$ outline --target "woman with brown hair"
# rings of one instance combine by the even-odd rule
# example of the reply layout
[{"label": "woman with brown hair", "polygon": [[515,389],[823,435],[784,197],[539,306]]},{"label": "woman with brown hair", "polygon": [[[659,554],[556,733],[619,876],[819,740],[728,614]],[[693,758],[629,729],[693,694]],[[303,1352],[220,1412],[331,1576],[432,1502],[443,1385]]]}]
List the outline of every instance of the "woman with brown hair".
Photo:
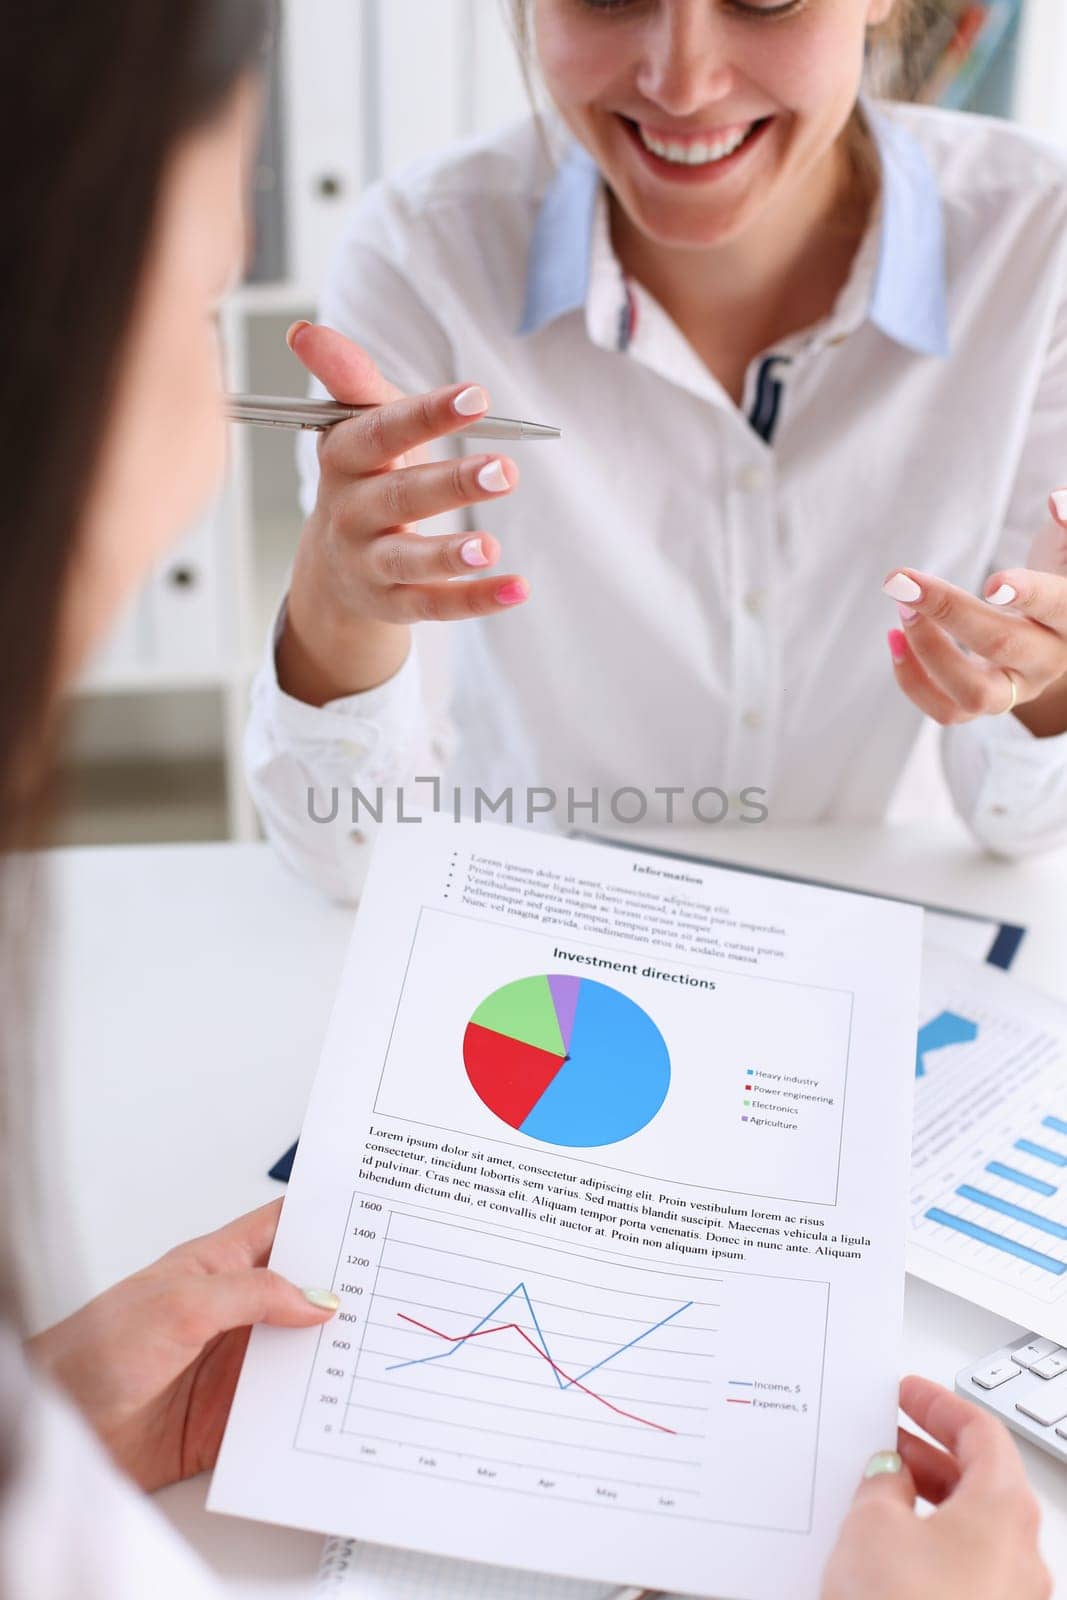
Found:
[{"label": "woman with brown hair", "polygon": [[[256,120],[255,70],[265,18],[258,0],[38,0],[9,19],[0,64],[0,112],[10,230],[0,261],[0,316],[3,320],[3,544],[8,570],[0,601],[0,823],[6,971],[0,1049],[6,1106],[27,1066],[33,994],[14,982],[26,968],[26,862],[12,851],[39,842],[61,692],[130,593],[213,490],[224,446],[212,309],[239,272],[243,251],[243,189]],[[266,1267],[279,1209],[271,1205],[174,1251],[21,1348],[19,1256],[30,1252],[11,1219],[27,1211],[23,1184],[2,1210],[4,1280],[0,1319],[0,1589],[3,1600],[193,1600],[212,1591],[208,1577],[137,1494],[201,1471],[213,1464],[251,1323],[308,1328],[327,1319],[337,1305],[329,1293],[296,1288]],[[827,1599],[1037,1600],[1048,1592],[1036,1548],[1034,1510],[1016,1453],[1000,1426],[935,1386],[912,1379],[903,1399],[914,1416],[949,1447],[945,1453],[902,1435],[900,1450],[874,1458],[827,1578]],[[370,448],[377,437],[417,435],[428,419],[453,416],[463,384],[423,401],[399,402],[348,429],[353,448]],[[944,1508],[924,1523],[912,1515],[915,1489]],[[9,1179],[18,1166],[9,1122],[2,1166]]]},{"label": "woman with brown hair", "polygon": [[[214,1460],[251,1323],[312,1327],[333,1315],[334,1297],[296,1288],[265,1267],[279,1208],[272,1205],[180,1248],[34,1339],[19,1355],[21,1285],[33,1254],[30,1179],[17,1158],[14,1116],[29,1063],[35,997],[29,949],[32,865],[14,852],[42,843],[61,692],[138,583],[214,490],[225,453],[213,308],[241,271],[245,248],[245,186],[258,123],[258,72],[268,18],[263,0],[36,0],[7,17],[0,57],[0,143],[7,224],[0,260],[4,584],[0,588],[0,826],[4,986],[0,1064],[5,1112],[0,1351],[0,1593],[4,1600],[126,1600],[207,1593],[208,1577],[136,1493],[200,1471]],[[85,1421],[58,1395],[65,1389]]]}]

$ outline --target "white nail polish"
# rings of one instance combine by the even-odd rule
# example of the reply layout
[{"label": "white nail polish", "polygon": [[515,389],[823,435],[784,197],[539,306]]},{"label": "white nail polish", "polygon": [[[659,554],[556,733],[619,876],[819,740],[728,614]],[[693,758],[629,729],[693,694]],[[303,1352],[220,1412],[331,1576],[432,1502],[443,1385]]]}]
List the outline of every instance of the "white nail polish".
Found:
[{"label": "white nail polish", "polygon": [[898,572],[883,584],[883,592],[897,601],[908,603],[916,601],[922,597],[922,589],[916,582],[905,574]]},{"label": "white nail polish", "polygon": [[986,597],[989,604],[997,605],[1008,605],[1017,598],[1017,592],[1013,586],[1004,583],[992,594]]},{"label": "white nail polish", "polygon": [[1063,522],[1067,524],[1067,488],[1054,491],[1051,495],[1050,499],[1055,509],[1056,516]]},{"label": "white nail polish", "polygon": [[897,1451],[888,1450],[875,1453],[869,1460],[864,1470],[863,1478],[868,1479],[885,1474],[899,1474],[903,1467],[902,1459]]},{"label": "white nail polish", "polygon": [[336,1311],[339,1307],[340,1301],[337,1295],[329,1291],[314,1289],[304,1289],[302,1292],[305,1298],[310,1304],[318,1309]]},{"label": "white nail polish", "polygon": [[477,481],[480,487],[489,492],[498,493],[506,491],[509,487],[508,481],[499,460],[495,460],[483,466],[477,475]]},{"label": "white nail polish", "polygon": [[475,415],[488,408],[488,398],[484,390],[478,386],[469,386],[459,393],[452,402],[453,408],[458,414],[465,416]]},{"label": "white nail polish", "polygon": [[469,566],[478,567],[489,564],[489,558],[485,553],[481,538],[470,538],[460,548],[461,559]]}]

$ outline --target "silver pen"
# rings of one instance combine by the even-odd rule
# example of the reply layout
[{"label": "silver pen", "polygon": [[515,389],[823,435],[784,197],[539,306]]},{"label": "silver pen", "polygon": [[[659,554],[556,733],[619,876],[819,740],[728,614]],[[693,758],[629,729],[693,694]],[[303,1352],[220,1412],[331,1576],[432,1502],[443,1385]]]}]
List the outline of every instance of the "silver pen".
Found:
[{"label": "silver pen", "polygon": [[[377,407],[368,405],[349,405],[339,402],[256,395],[228,395],[225,401],[225,413],[228,419],[281,427],[322,431],[340,422]],[[551,426],[515,419],[486,416],[450,432],[447,437],[467,437],[498,440],[553,439],[560,437],[560,430]]]}]

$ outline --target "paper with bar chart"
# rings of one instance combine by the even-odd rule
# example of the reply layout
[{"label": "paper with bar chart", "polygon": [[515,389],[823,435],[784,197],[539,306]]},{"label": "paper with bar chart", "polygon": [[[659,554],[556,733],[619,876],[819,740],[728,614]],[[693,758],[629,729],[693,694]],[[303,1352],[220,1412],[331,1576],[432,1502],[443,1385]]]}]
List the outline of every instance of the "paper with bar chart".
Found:
[{"label": "paper with bar chart", "polygon": [[254,1330],[211,1491],[212,1508],[457,1558],[689,1593],[778,1600],[787,1569],[792,1600],[815,1600],[822,1565],[864,1459],[893,1436],[921,921],[915,908],[535,835],[522,829],[440,825],[387,831],[379,840],[301,1140],[271,1264],[296,1281],[333,1287],[341,1309],[320,1331]]},{"label": "paper with bar chart", "polygon": [[956,956],[928,950],[924,962],[922,1009],[916,1056],[916,1097],[908,1270],[1049,1337],[1067,1343],[1067,1009],[1003,973],[978,967]]}]

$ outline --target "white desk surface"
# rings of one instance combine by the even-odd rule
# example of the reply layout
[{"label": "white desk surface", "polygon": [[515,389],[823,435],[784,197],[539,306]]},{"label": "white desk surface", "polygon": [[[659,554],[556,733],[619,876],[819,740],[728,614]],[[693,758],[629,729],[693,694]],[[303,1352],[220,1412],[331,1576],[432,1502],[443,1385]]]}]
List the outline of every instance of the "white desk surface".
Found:
[{"label": "white desk surface", "polygon": [[[352,922],[352,911],[328,904],[281,868],[266,846],[195,845],[61,851],[55,854],[54,903],[61,928],[57,1073],[50,1096],[49,1176],[65,1175],[82,1260],[80,1273],[65,1251],[61,1284],[41,1310],[52,1318],[176,1244],[282,1192],[265,1174],[298,1132]],[[682,831],[652,842],[998,916],[1030,927],[1014,971],[1037,986],[1067,998],[1067,854],[1013,863],[984,857],[953,823],[926,826],[775,829],[769,825]],[[241,1597],[309,1594],[321,1544],[320,1537],[211,1515],[204,1510],[207,1479],[201,1478],[159,1494],[160,1507]],[[905,1364],[951,1386],[956,1370],[1014,1334],[1011,1324],[919,1282],[909,1280],[906,1299]],[[1043,1505],[1045,1557],[1067,1596],[1067,1470],[1025,1445],[1027,1467]]]}]

